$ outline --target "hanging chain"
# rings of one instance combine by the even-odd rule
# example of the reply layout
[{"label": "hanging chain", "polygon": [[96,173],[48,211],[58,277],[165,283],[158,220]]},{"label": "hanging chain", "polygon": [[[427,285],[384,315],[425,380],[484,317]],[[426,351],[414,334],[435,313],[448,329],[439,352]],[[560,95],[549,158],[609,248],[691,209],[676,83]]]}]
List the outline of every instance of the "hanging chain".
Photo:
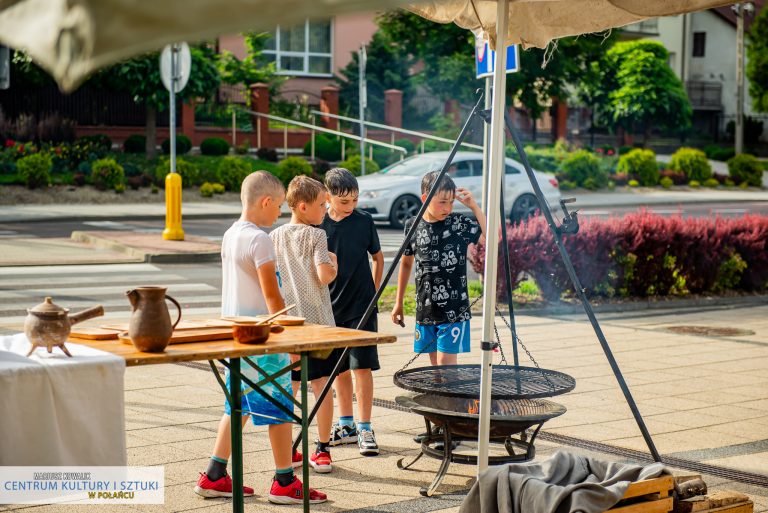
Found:
[{"label": "hanging chain", "polygon": [[501,359],[499,363],[503,365],[508,365],[505,354],[503,350],[503,345],[501,344],[501,340],[495,320],[494,321],[493,326],[496,338],[497,343],[497,347],[499,350],[501,355]]},{"label": "hanging chain", "polygon": [[453,325],[459,322],[464,322],[458,320],[466,311],[471,309],[483,296],[482,294],[477,297],[469,304],[460,310],[456,320],[446,324],[440,329],[430,344],[426,346],[416,353],[413,358],[406,363],[400,370],[404,370],[410,366],[418,357],[436,344],[439,337],[440,337]]},{"label": "hanging chain", "polygon": [[[511,326],[507,320],[504,316],[499,310],[497,304],[496,308],[496,312],[502,319],[505,324],[509,329],[512,334],[513,338],[513,342],[517,342],[523,349],[528,357],[533,363],[537,369],[541,372],[542,377],[548,382],[552,390],[556,389],[555,385],[544,372],[539,365],[531,353],[520,338],[517,335],[515,331],[513,331]],[[497,336],[498,338],[498,331]]]}]

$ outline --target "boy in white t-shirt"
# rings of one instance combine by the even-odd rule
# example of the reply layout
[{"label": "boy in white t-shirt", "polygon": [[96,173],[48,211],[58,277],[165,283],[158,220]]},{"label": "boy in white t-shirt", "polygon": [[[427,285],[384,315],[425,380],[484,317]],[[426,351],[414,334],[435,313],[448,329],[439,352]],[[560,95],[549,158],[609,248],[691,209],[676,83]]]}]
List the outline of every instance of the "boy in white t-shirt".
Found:
[{"label": "boy in white t-shirt", "polygon": [[[259,226],[272,226],[280,216],[280,208],[285,198],[285,189],[277,178],[263,170],[247,175],[241,186],[242,216],[224,234],[221,247],[222,267],[222,316],[253,316],[275,312],[285,307],[278,281],[274,248],[271,239]],[[254,425],[267,425],[276,471],[268,497],[269,501],[278,504],[301,504],[303,500],[302,484],[293,474],[293,466],[301,463],[301,457],[291,452],[292,440],[292,424],[278,421],[286,416],[283,411],[244,384],[242,402],[243,424],[250,415]],[[227,461],[231,453],[230,422],[230,405],[225,400],[225,413],[220,422],[213,453],[206,472],[201,474],[194,490],[203,497],[232,497],[232,482],[227,472]],[[281,370],[291,362],[288,354],[270,354],[252,358],[260,368],[271,374]],[[270,384],[263,390],[292,411],[293,401]],[[263,379],[245,362],[240,370],[254,382]],[[310,503],[324,503],[328,498],[323,493],[310,489]],[[277,380],[286,391],[291,389],[290,378],[287,373]],[[244,495],[254,495],[254,489],[243,486]]]}]

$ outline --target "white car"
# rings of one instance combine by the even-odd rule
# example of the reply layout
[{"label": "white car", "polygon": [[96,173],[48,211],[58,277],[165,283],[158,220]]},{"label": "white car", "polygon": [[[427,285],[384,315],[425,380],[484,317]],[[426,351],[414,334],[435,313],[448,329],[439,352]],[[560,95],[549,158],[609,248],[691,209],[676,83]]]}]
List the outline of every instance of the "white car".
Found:
[{"label": "white car", "polygon": [[[402,228],[405,221],[417,213],[421,205],[421,179],[427,172],[442,169],[450,153],[443,151],[416,155],[386,167],[379,172],[357,178],[360,190],[359,201],[359,208],[371,214],[374,220],[387,221],[395,228]],[[529,180],[522,164],[507,157],[506,163],[504,204],[513,223],[526,219],[538,211],[538,203]],[[457,187],[467,188],[479,203],[482,195],[482,171],[483,167],[482,152],[457,152],[447,173],[453,180]],[[548,204],[556,206],[561,196],[556,177],[534,170],[537,181],[543,192]],[[453,208],[458,212],[468,212],[467,208],[457,201]]]}]

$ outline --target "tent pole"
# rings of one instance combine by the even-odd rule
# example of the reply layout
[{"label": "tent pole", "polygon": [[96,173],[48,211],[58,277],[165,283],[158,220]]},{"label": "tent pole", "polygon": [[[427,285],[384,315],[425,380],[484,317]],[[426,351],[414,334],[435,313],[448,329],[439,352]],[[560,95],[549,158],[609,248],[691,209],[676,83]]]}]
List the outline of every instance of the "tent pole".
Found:
[{"label": "tent pole", "polygon": [[[556,225],[550,209],[532,170],[519,135],[513,127],[509,116],[505,116],[506,125],[511,134],[513,141],[535,193],[541,210],[551,231],[575,290],[580,299],[610,365],[644,439],[655,462],[661,462],[661,458],[652,439],[609,345],[595,316],[592,307],[585,294],[564,244],[561,232]],[[488,256],[497,254],[486,250],[486,267],[487,269]]]},{"label": "tent pole", "polygon": [[506,83],[506,58],[507,52],[506,41],[508,18],[508,1],[497,1],[496,46],[496,55],[494,71],[489,154],[489,174],[486,210],[487,214],[486,237],[486,256],[484,272],[483,315],[483,322],[481,339],[482,359],[480,368],[481,374],[480,385],[477,472],[478,476],[488,467],[488,459],[490,424],[490,410],[493,348],[495,347],[493,326],[495,317],[498,246],[500,195],[501,178],[504,171],[505,154],[504,149],[504,118]]}]

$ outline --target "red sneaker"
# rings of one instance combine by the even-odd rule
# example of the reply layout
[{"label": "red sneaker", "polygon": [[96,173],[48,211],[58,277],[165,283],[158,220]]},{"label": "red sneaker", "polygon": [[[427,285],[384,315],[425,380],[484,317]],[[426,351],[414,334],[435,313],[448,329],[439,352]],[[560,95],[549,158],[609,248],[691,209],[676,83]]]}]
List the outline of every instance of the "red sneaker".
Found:
[{"label": "red sneaker", "polygon": [[321,473],[328,473],[332,471],[332,462],[330,453],[326,452],[314,452],[310,457],[310,464],[316,472]]},{"label": "red sneaker", "polygon": [[297,468],[297,467],[301,467],[303,462],[303,457],[302,453],[298,451],[294,451],[292,457],[292,467]]},{"label": "red sneaker", "polygon": [[[275,504],[299,504],[303,503],[303,486],[301,481],[294,476],[293,482],[287,486],[280,486],[279,482],[274,478],[268,497],[269,501]],[[327,495],[314,489],[310,488],[309,499],[309,503],[314,504],[323,503],[327,501]]]},{"label": "red sneaker", "polygon": [[[194,489],[195,493],[205,498],[226,497],[233,497],[233,486],[231,477],[226,475],[215,481],[211,481],[208,477],[206,473],[200,473],[199,479]],[[254,489],[243,485],[243,492],[244,496],[251,496],[255,495]]]}]

